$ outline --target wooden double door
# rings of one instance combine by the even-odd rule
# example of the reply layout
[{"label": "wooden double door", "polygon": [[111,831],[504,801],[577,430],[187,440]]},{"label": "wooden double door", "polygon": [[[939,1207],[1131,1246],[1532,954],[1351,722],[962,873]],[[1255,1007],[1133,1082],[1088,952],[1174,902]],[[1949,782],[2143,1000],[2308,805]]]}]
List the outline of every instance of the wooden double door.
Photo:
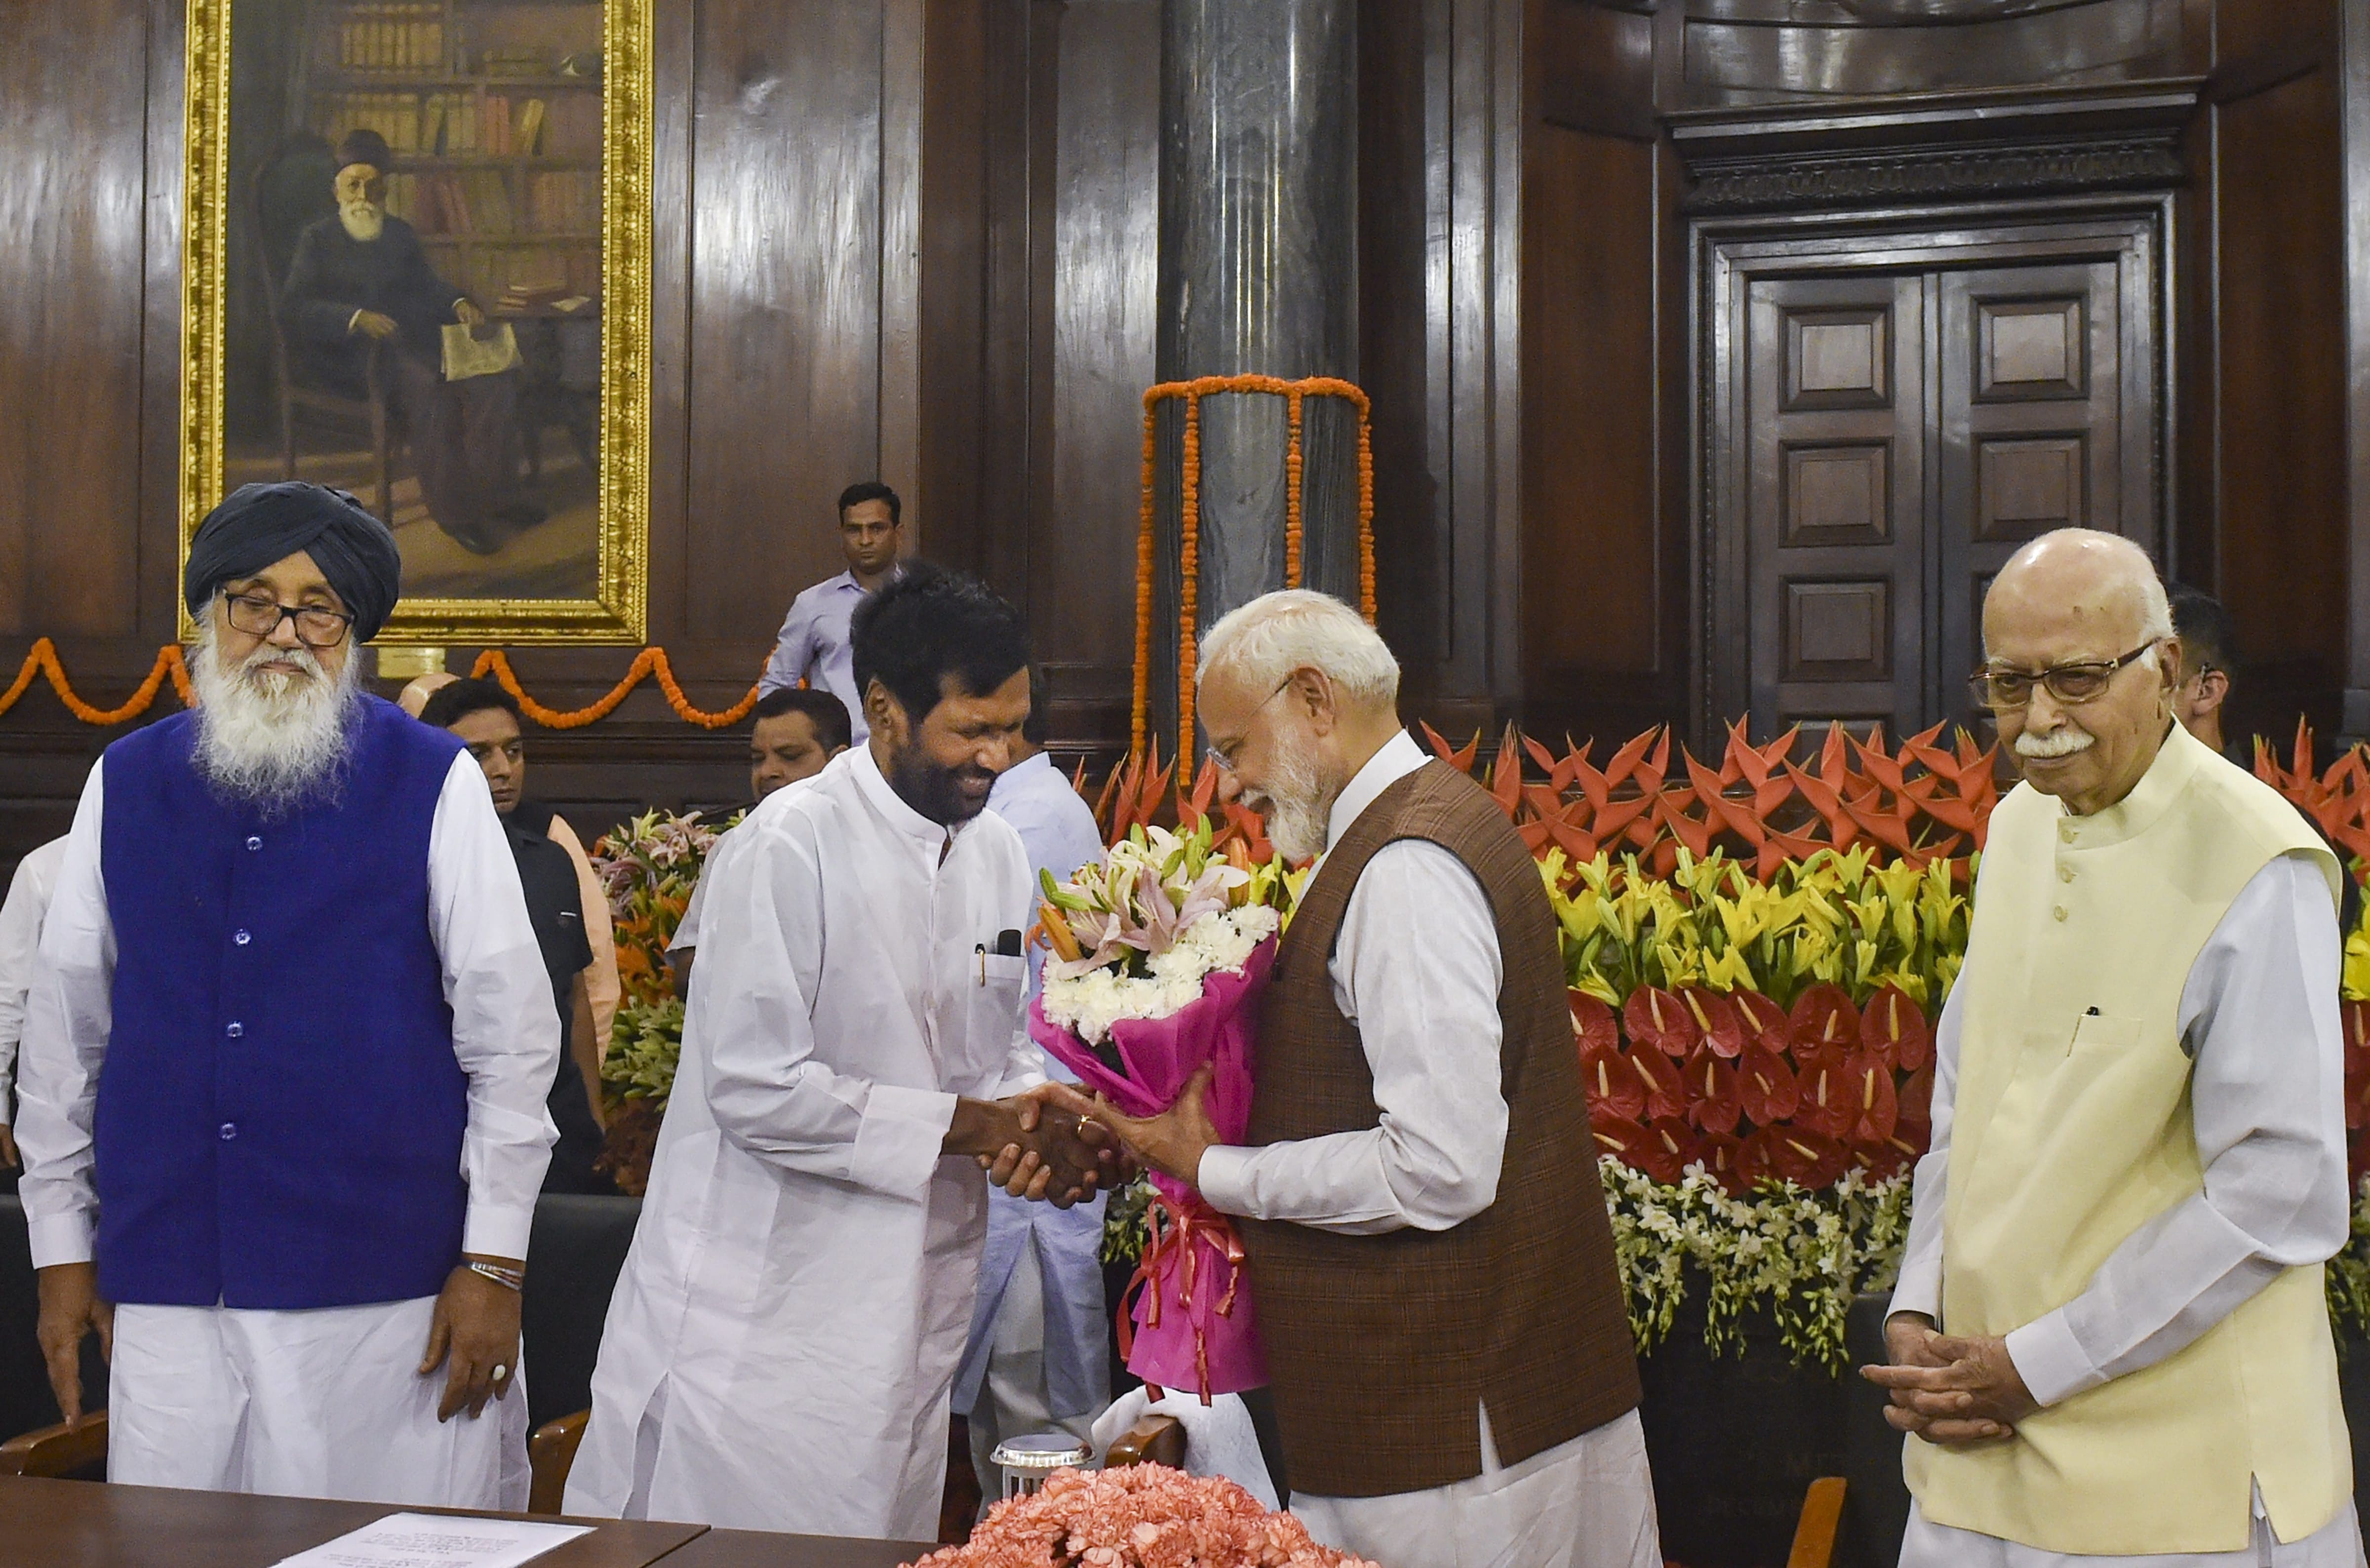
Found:
[{"label": "wooden double door", "polygon": [[2126,534],[2155,551],[2160,543],[2164,360],[2158,235],[2152,220],[2093,225],[2033,225],[1824,243],[1772,241],[1761,254],[1714,253],[1710,431],[1715,460],[1709,520],[1714,572],[1706,652],[1714,707],[1749,711],[1757,735],[1801,723],[1881,721],[1894,736],[1966,714],[1965,677],[1981,660],[1981,601],[1992,577],[2023,541],[2073,525]]}]

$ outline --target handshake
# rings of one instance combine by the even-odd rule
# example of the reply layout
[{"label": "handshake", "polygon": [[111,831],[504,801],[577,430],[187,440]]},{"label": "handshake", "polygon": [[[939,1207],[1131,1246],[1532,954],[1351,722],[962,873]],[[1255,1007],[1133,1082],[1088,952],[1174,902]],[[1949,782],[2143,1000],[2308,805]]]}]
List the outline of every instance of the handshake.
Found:
[{"label": "handshake", "polygon": [[1063,1209],[1090,1199],[1097,1191],[1113,1187],[1134,1171],[1110,1129],[1059,1102],[1083,1103],[1074,1091],[1064,1096],[1061,1085],[1046,1085],[1002,1101],[960,1100],[942,1147],[944,1153],[972,1156],[987,1173],[991,1182],[1015,1196],[1049,1202]]}]

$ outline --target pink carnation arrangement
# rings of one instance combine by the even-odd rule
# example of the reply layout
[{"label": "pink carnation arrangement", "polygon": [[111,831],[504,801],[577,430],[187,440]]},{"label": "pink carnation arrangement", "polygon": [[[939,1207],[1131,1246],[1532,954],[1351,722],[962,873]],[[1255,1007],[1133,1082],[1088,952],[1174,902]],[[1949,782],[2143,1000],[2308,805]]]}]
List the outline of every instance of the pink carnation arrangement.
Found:
[{"label": "pink carnation arrangement", "polygon": [[1165,1466],[1144,1464],[1089,1472],[1064,1469],[1053,1473],[1039,1492],[997,1503],[962,1546],[946,1548],[924,1557],[910,1568],[1377,1568],[1374,1563],[1314,1543],[1302,1523],[1288,1513],[1270,1513],[1238,1484],[1222,1478],[1193,1477]]}]

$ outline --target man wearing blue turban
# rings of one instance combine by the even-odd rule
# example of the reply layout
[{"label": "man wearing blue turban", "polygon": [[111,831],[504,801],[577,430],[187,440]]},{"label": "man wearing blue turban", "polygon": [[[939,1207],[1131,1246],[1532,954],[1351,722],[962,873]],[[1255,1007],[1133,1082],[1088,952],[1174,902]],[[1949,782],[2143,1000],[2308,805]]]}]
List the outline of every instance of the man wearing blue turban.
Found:
[{"label": "man wearing blue turban", "polygon": [[525,1396],[518,1383],[520,1297],[530,1219],[554,1133],[543,1105],[558,1063],[559,1026],[516,873],[483,775],[457,741],[359,691],[354,643],[374,635],[397,601],[399,559],[390,533],[349,494],[294,482],[242,487],[213,512],[192,541],[184,588],[199,630],[190,659],[197,708],[117,740],[90,773],[47,917],[20,1067],[22,1188],[40,1297],[40,1338],[61,1409],[80,1420],[79,1344],[91,1331],[111,1348],[109,1479],[133,1483],[469,1507],[523,1506]]}]

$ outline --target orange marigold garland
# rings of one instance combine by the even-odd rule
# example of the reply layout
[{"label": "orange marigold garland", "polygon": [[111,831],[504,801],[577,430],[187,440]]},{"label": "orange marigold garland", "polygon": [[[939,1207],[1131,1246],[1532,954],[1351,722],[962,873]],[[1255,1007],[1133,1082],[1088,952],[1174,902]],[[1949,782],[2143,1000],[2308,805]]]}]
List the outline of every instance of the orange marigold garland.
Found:
[{"label": "orange marigold garland", "polygon": [[183,707],[191,706],[193,698],[183,652],[178,643],[162,646],[146,677],[124,703],[114,709],[100,709],[79,697],[72,688],[52,640],[43,636],[33,642],[15,679],[0,696],[0,714],[11,709],[29,687],[37,674],[44,677],[68,711],[81,722],[100,726],[114,725],[140,716],[151,707],[168,677]]},{"label": "orange marigold garland", "polygon": [[1293,588],[1302,585],[1304,556],[1303,522],[1304,398],[1310,396],[1339,397],[1352,403],[1358,414],[1358,511],[1359,608],[1370,625],[1376,616],[1373,523],[1374,506],[1370,399],[1356,385],[1332,376],[1293,380],[1263,375],[1211,376],[1156,385],[1145,393],[1145,417],[1137,571],[1135,663],[1131,732],[1133,755],[1144,752],[1150,686],[1151,636],[1156,551],[1154,519],[1156,470],[1156,408],[1162,401],[1183,401],[1186,422],[1179,527],[1179,697],[1180,757],[1191,754],[1194,724],[1195,625],[1198,608],[1198,546],[1200,464],[1199,404],[1203,397],[1221,394],[1257,393],[1285,397],[1290,432],[1287,450],[1286,582]]}]

